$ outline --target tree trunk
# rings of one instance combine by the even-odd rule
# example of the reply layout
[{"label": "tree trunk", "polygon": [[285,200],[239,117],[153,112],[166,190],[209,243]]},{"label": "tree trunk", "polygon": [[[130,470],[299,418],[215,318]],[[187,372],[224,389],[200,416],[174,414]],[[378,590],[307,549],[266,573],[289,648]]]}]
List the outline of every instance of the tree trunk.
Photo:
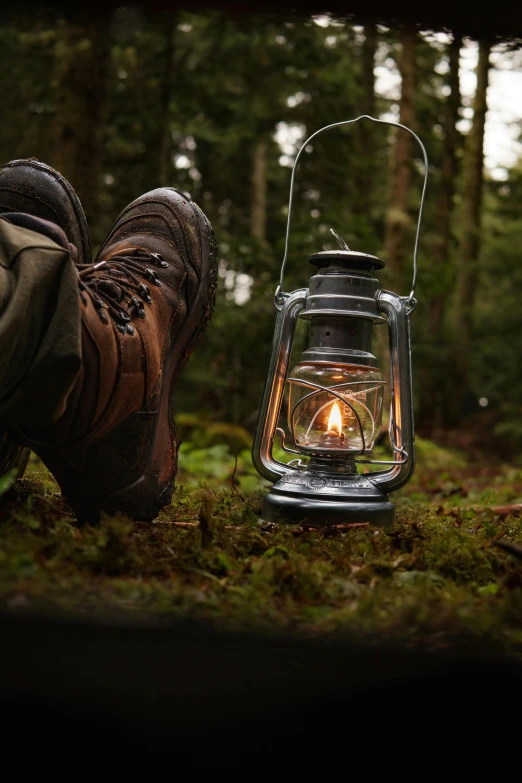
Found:
[{"label": "tree trunk", "polygon": [[[361,234],[363,239],[371,230],[371,213],[375,165],[374,161],[375,139],[375,127],[370,121],[362,121],[356,126],[358,153],[357,166],[355,172],[356,194],[353,205],[353,210],[357,220],[355,228],[357,234]],[[377,47],[377,29],[375,25],[369,24],[364,27],[364,40],[361,52],[361,82],[362,92],[360,102],[360,114],[375,116],[374,66]]]},{"label": "tree trunk", "polygon": [[175,64],[175,36],[179,14],[177,10],[163,13],[158,19],[156,30],[162,41],[162,45],[159,59],[158,80],[159,84],[157,108],[155,115],[155,126],[150,139],[150,147],[151,153],[148,158],[150,162],[144,182],[145,189],[151,189],[172,184],[171,178],[172,172],[170,160],[172,148],[172,140],[170,122],[171,113],[170,108],[173,92]]},{"label": "tree trunk", "polygon": [[174,55],[174,38],[178,13],[173,11],[168,17],[165,30],[165,46],[164,65],[161,83],[160,106],[160,113],[159,117],[160,125],[159,142],[158,177],[157,187],[169,185],[168,177],[170,158],[171,139],[170,126],[170,105],[172,94]]},{"label": "tree trunk", "polygon": [[481,228],[481,213],[483,186],[483,150],[485,123],[487,108],[487,92],[490,63],[489,59],[491,46],[489,42],[481,41],[479,45],[479,57],[476,71],[477,75],[477,86],[473,106],[473,122],[467,137],[463,162],[464,175],[462,207],[460,217],[461,227],[458,257],[456,296],[455,362],[456,376],[455,413],[462,416],[466,392],[469,387],[469,353],[478,271],[478,259],[480,250]]},{"label": "tree trunk", "polygon": [[444,137],[437,209],[437,230],[433,256],[433,262],[437,277],[435,295],[428,305],[427,320],[427,342],[430,348],[430,356],[421,379],[421,395],[419,413],[420,430],[428,434],[443,425],[444,417],[444,398],[446,391],[441,381],[445,368],[440,355],[441,347],[445,347],[442,329],[449,296],[448,285],[448,274],[454,199],[456,167],[457,125],[461,100],[460,93],[459,68],[460,51],[462,44],[462,35],[455,35],[449,49],[449,61],[448,84],[451,91],[445,107],[444,118]]},{"label": "tree trunk", "polygon": [[88,21],[61,22],[56,47],[56,70],[57,92],[55,123],[55,144],[52,163],[68,179],[79,194],[89,222],[95,221],[97,216],[101,173],[101,150],[103,139],[106,73],[109,50],[108,32],[109,24],[102,24],[99,19]]},{"label": "tree trunk", "polygon": [[[459,119],[459,111],[461,100],[460,92],[459,69],[460,50],[462,43],[462,36],[455,36],[449,50],[449,85],[451,92],[446,105],[444,126],[445,132],[437,210],[437,237],[434,253],[434,262],[436,267],[442,271],[447,268],[450,249],[451,235],[451,220],[454,203],[456,164],[456,150],[458,133],[456,125]],[[430,307],[430,322],[432,331],[438,332],[441,327],[444,315],[444,305],[447,300],[446,292],[440,291],[432,301]]]},{"label": "tree trunk", "polygon": [[250,223],[251,235],[261,243],[266,242],[266,222],[267,200],[266,166],[267,150],[267,140],[262,137],[256,142],[253,153],[251,186],[252,184],[252,193]]},{"label": "tree trunk", "polygon": [[[387,265],[393,276],[395,285],[401,290],[404,276],[404,241],[410,222],[408,214],[408,198],[411,176],[413,154],[413,138],[404,131],[398,129],[393,150],[390,203],[386,224],[385,248]],[[412,129],[415,123],[416,42],[416,31],[407,29],[401,32],[402,51],[399,64],[402,82],[400,104],[400,123]]]}]

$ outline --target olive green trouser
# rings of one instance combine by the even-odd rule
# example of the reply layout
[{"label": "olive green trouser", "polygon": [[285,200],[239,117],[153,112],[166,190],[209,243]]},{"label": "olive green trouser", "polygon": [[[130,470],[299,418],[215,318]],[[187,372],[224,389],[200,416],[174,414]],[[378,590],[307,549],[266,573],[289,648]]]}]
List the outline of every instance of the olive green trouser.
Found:
[{"label": "olive green trouser", "polygon": [[35,232],[17,227],[0,217],[0,431],[9,428],[37,427],[54,423],[65,410],[66,402],[80,369],[81,361],[81,318],[76,267],[68,252],[49,239]]}]

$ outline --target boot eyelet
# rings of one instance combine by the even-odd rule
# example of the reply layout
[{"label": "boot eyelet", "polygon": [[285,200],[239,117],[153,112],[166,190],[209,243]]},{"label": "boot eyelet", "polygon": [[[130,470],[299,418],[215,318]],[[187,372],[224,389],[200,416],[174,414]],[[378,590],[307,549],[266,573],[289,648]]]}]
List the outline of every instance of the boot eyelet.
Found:
[{"label": "boot eyelet", "polygon": [[127,330],[127,326],[123,324],[118,324],[117,327],[118,331],[123,334],[126,334]]},{"label": "boot eyelet", "polygon": [[157,266],[159,266],[163,268],[167,268],[169,266],[167,262],[164,259],[163,255],[159,253],[153,253],[151,254],[155,261]]},{"label": "boot eyelet", "polygon": [[120,311],[118,315],[121,322],[126,323],[130,321],[131,320],[129,315],[123,311]]},{"label": "boot eyelet", "polygon": [[126,325],[126,332],[131,335],[133,335],[135,334],[135,330],[133,326],[130,323]]},{"label": "boot eyelet", "polygon": [[158,278],[156,273],[151,269],[147,267],[144,271],[146,275],[148,280],[157,286],[161,286],[161,282]]},{"label": "boot eyelet", "polygon": [[138,298],[134,295],[131,300],[132,304],[134,307],[139,318],[145,318],[145,311],[143,306],[143,302]]}]

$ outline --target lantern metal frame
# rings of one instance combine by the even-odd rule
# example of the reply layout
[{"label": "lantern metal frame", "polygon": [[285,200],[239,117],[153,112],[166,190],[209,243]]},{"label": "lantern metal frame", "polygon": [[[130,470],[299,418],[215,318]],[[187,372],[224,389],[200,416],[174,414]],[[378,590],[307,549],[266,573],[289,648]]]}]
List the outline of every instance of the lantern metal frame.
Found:
[{"label": "lantern metal frame", "polygon": [[[264,502],[263,516],[268,519],[305,525],[336,524],[357,521],[366,521],[389,528],[394,521],[394,508],[387,495],[405,485],[414,471],[415,459],[410,336],[410,316],[417,303],[415,299],[418,248],[428,175],[428,158],[423,144],[416,134],[404,125],[363,115],[355,119],[330,124],[318,130],[303,143],[296,157],[291,178],[284,258],[274,298],[277,314],[270,363],[252,450],[253,464],[263,477],[275,483]],[[347,315],[387,322],[389,333],[391,403],[388,432],[394,458],[390,460],[376,460],[353,457],[366,453],[366,443],[360,418],[346,398],[333,388],[296,378],[287,377],[293,340],[298,319],[303,314],[310,319],[305,309],[310,290],[302,288],[290,293],[284,292],[284,275],[288,256],[296,169],[300,156],[312,139],[326,130],[355,123],[363,119],[398,128],[410,133],[421,147],[425,170],[413,257],[413,276],[410,294],[404,297],[382,289],[375,294],[376,316],[334,308],[340,303],[332,301],[331,315]],[[285,433],[278,425],[287,380],[313,387],[311,394],[325,392],[352,408],[359,426],[363,447],[356,451],[315,447],[290,449],[285,442]],[[307,466],[295,458],[287,463],[277,460],[271,452],[276,434],[280,435],[282,448],[288,454],[299,457],[311,456]],[[387,469],[364,474],[357,473],[356,463],[382,465]],[[331,229],[342,249],[341,255],[363,257],[350,251],[340,236]],[[367,385],[386,381],[359,381]],[[343,383],[338,386],[355,385],[356,381]],[[291,413],[290,420],[301,402],[302,398]]]}]

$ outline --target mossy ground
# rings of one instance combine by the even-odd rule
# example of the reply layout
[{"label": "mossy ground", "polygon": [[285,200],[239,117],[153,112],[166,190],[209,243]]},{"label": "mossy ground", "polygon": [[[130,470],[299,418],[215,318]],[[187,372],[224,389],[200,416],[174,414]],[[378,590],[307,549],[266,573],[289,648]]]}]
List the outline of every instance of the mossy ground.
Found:
[{"label": "mossy ground", "polygon": [[[0,511],[0,610],[15,612],[65,612],[114,619],[122,617],[169,623],[182,617],[198,618],[220,627],[298,631],[308,635],[341,634],[435,648],[465,647],[522,654],[522,560],[496,546],[495,541],[522,542],[522,515],[494,511],[495,506],[522,502],[522,469],[501,465],[487,466],[420,440],[420,466],[412,483],[398,495],[396,529],[387,533],[369,526],[341,531],[307,532],[263,523],[260,517],[262,493],[258,490],[240,494],[241,475],[225,478],[207,477],[206,486],[179,485],[172,504],[154,524],[134,524],[124,516],[104,517],[97,527],[79,526],[58,493],[57,485],[37,460],[32,460],[25,478],[4,495]],[[181,471],[180,479],[190,484],[191,476]]]}]

